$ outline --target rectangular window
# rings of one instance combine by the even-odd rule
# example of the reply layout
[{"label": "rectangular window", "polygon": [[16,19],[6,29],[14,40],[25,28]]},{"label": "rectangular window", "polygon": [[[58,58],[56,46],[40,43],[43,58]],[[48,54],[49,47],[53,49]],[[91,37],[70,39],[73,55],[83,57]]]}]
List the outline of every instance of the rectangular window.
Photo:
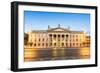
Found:
[{"label": "rectangular window", "polygon": [[78,39],[75,40],[78,41]]},{"label": "rectangular window", "polygon": [[36,46],[36,43],[33,45]]},{"label": "rectangular window", "polygon": [[44,42],[44,37],[43,40]]},{"label": "rectangular window", "polygon": [[38,43],[38,46],[40,46],[40,43]]},{"label": "rectangular window", "polygon": [[39,40],[40,42],[40,37]]},{"label": "rectangular window", "polygon": [[62,46],[64,46],[64,43],[62,43]]},{"label": "rectangular window", "polygon": [[52,43],[50,43],[50,46],[52,46]]},{"label": "rectangular window", "polygon": [[56,46],[56,43],[54,43],[54,46]]},{"label": "rectangular window", "polygon": [[42,46],[44,46],[44,43],[42,43]]},{"label": "rectangular window", "polygon": [[46,43],[46,46],[48,46],[48,43]]},{"label": "rectangular window", "polygon": [[66,46],[68,46],[68,43],[66,43]]}]

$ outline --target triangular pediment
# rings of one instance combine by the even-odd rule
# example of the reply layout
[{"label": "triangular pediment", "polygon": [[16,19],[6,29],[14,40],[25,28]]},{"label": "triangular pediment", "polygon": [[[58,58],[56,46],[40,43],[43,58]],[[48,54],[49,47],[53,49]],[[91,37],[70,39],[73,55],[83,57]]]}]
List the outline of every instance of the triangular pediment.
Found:
[{"label": "triangular pediment", "polygon": [[49,31],[55,32],[59,31],[60,32],[69,31],[67,29],[61,28],[54,28],[49,30]]},{"label": "triangular pediment", "polygon": [[59,29],[55,29],[52,31],[64,31],[64,29],[63,29],[57,28]]}]

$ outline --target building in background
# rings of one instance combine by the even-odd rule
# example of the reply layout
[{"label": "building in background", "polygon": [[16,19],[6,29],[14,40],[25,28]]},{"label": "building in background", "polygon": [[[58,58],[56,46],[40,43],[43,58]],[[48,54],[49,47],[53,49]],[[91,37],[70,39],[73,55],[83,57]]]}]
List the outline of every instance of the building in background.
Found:
[{"label": "building in background", "polygon": [[28,42],[26,46],[25,44],[25,47],[32,48],[63,48],[78,47],[85,47],[90,45],[90,36],[86,36],[88,35],[84,32],[82,31],[76,31],[70,30],[70,27],[66,28],[62,28],[60,25],[60,23],[57,28],[51,28],[48,24],[48,29],[46,30],[32,30],[27,33],[28,35],[28,41],[26,42]]}]

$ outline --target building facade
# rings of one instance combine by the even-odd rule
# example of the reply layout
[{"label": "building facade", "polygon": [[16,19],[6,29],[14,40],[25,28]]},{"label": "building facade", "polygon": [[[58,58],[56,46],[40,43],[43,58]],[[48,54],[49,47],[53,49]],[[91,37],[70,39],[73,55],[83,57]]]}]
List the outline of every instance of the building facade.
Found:
[{"label": "building facade", "polygon": [[[82,31],[76,31],[70,30],[69,26],[68,28],[62,28],[59,24],[57,28],[50,28],[50,27],[49,25],[47,30],[32,30],[29,32],[28,33],[28,45],[25,47],[34,48],[63,48],[78,47],[84,47],[87,45],[83,43],[86,43],[87,39],[87,35]],[[90,41],[89,39],[88,42]]]}]

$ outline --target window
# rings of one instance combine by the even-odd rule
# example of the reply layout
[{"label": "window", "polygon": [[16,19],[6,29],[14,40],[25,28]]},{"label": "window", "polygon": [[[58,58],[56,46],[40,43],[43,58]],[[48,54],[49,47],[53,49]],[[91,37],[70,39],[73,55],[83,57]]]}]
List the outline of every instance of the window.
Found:
[{"label": "window", "polygon": [[51,37],[52,37],[52,34],[48,35]]},{"label": "window", "polygon": [[43,40],[44,42],[44,37]]},{"label": "window", "polygon": [[78,43],[75,44],[78,46]]},{"label": "window", "polygon": [[36,46],[36,43],[33,45]]},{"label": "window", "polygon": [[30,46],[32,46],[32,43],[30,43]]},{"label": "window", "polygon": [[80,48],[82,46],[80,43]]},{"label": "window", "polygon": [[65,36],[68,37],[68,35]]},{"label": "window", "polygon": [[48,46],[48,43],[46,43],[46,46]]},{"label": "window", "polygon": [[56,43],[54,43],[54,46],[56,46]]},{"label": "window", "polygon": [[54,35],[54,38],[56,38],[56,35]]},{"label": "window", "polygon": [[40,37],[39,40],[40,42]]},{"label": "window", "polygon": [[72,43],[70,43],[70,46],[72,46]]},{"label": "window", "polygon": [[50,46],[52,46],[52,43],[50,43]]},{"label": "window", "polygon": [[64,43],[62,43],[62,46],[64,46]]},{"label": "window", "polygon": [[75,36],[78,37],[78,35]]},{"label": "window", "polygon": [[78,41],[78,39],[75,40]]},{"label": "window", "polygon": [[44,43],[42,43],[42,46],[44,46]]},{"label": "window", "polygon": [[40,46],[40,43],[37,45]]},{"label": "window", "polygon": [[66,46],[68,46],[68,43],[66,43]]},{"label": "window", "polygon": [[58,35],[58,39],[60,36],[61,35]]},{"label": "window", "polygon": [[62,35],[62,38],[64,38],[64,35]]}]

